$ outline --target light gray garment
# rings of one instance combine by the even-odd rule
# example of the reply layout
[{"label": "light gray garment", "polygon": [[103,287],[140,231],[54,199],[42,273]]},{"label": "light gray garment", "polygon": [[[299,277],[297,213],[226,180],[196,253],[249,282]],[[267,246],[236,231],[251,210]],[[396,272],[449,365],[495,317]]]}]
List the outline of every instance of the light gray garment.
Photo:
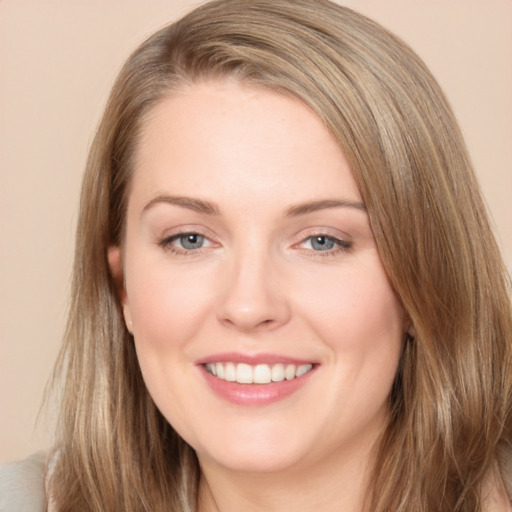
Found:
[{"label": "light gray garment", "polygon": [[24,460],[9,463],[0,466],[0,512],[44,512],[46,508],[45,487],[44,483],[46,463],[46,457],[44,453],[37,453]]}]

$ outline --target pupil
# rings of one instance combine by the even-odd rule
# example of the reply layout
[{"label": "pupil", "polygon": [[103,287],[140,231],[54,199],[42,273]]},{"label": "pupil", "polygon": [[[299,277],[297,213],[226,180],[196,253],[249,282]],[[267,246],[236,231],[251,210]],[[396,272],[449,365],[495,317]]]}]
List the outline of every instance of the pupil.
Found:
[{"label": "pupil", "polygon": [[314,237],[312,240],[312,245],[313,249],[321,251],[331,250],[334,246],[334,241],[331,239],[325,236],[317,236],[319,237]]},{"label": "pupil", "polygon": [[203,244],[203,236],[196,234],[188,234],[182,236],[180,241],[183,248],[188,250],[201,248]]}]

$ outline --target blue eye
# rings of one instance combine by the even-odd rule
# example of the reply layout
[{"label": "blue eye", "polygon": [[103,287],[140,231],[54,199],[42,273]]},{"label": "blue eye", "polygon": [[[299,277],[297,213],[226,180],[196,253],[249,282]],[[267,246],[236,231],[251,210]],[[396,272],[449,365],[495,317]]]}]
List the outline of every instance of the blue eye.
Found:
[{"label": "blue eye", "polygon": [[172,253],[181,254],[185,254],[189,252],[193,252],[211,245],[211,242],[204,236],[193,232],[188,233],[180,233],[166,238],[160,241],[159,245],[166,249],[170,250]]},{"label": "blue eye", "polygon": [[203,247],[205,240],[204,236],[194,233],[190,233],[188,234],[182,234],[175,238],[179,243],[183,249],[188,250],[194,250]]},{"label": "blue eye", "polygon": [[335,247],[336,243],[334,239],[330,237],[324,236],[315,236],[310,238],[311,247],[316,251],[327,251],[332,249]]},{"label": "blue eye", "polygon": [[345,251],[349,251],[353,246],[352,242],[345,241],[328,235],[320,234],[308,237],[301,244],[303,248],[311,250],[313,254],[316,253],[325,253],[325,255],[330,255]]}]

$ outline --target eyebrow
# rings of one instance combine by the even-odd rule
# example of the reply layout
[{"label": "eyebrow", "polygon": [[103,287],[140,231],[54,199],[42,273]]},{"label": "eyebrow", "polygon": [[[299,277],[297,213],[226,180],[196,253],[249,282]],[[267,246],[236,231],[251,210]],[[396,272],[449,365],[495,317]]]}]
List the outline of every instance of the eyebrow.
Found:
[{"label": "eyebrow", "polygon": [[147,203],[141,212],[143,213],[157,204],[165,203],[166,204],[174,205],[194,211],[203,214],[215,216],[220,214],[220,210],[216,204],[202,199],[183,196],[159,195]]},{"label": "eyebrow", "polygon": [[325,199],[327,200],[312,201],[291,206],[285,211],[285,216],[289,217],[293,217],[310,213],[325,209],[345,207],[353,208],[362,211],[366,211],[365,205],[361,202],[346,200]]},{"label": "eyebrow", "polygon": [[[168,204],[177,206],[191,210],[199,213],[213,216],[220,215],[220,209],[215,203],[205,200],[186,196],[158,195],[147,203],[141,212],[143,213],[158,204]],[[362,211],[366,211],[365,205],[361,202],[346,200],[327,199],[302,203],[288,207],[285,212],[284,217],[294,217],[311,213],[321,210],[344,207],[352,208]]]}]

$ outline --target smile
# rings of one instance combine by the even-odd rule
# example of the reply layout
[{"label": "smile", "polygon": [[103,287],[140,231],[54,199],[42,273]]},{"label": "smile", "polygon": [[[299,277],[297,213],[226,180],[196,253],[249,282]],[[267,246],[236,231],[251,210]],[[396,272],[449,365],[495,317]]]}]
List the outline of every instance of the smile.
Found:
[{"label": "smile", "polygon": [[306,374],[312,370],[313,366],[311,363],[297,365],[280,363],[270,365],[268,364],[260,364],[252,365],[244,363],[224,362],[218,362],[214,363],[206,363],[204,366],[207,372],[221,380],[243,384],[268,384],[274,382],[290,381],[298,378]]}]

